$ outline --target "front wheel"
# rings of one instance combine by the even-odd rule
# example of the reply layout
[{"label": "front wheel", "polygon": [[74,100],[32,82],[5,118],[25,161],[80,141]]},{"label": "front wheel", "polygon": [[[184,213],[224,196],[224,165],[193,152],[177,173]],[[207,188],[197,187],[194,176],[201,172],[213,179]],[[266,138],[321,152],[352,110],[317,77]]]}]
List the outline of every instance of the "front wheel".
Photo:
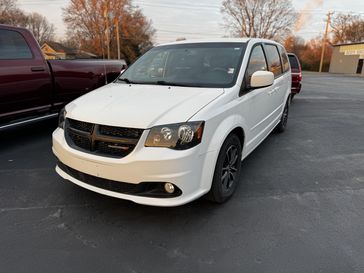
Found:
[{"label": "front wheel", "polygon": [[228,137],[223,144],[220,151],[216,165],[211,188],[209,192],[206,197],[211,201],[218,203],[223,203],[231,197],[235,191],[239,180],[241,167],[241,163],[242,149],[241,143],[237,135],[231,133]]}]

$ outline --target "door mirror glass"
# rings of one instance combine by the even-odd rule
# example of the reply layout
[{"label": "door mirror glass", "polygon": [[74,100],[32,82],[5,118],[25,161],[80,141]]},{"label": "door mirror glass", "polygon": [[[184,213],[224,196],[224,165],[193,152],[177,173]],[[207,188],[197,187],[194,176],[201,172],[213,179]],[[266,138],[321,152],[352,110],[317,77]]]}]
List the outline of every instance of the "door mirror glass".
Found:
[{"label": "door mirror glass", "polygon": [[252,75],[250,84],[251,88],[258,88],[267,87],[273,85],[274,81],[274,75],[272,72],[266,71],[257,71],[252,74]]}]

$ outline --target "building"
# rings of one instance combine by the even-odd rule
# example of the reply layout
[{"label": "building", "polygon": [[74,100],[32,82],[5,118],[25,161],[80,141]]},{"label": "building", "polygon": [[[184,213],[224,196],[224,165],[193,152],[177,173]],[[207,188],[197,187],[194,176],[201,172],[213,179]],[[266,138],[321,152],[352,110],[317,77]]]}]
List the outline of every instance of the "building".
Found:
[{"label": "building", "polygon": [[67,47],[61,44],[56,42],[49,41],[44,43],[41,47],[41,49],[46,59],[92,59],[97,58],[97,56],[91,53],[80,50]]},{"label": "building", "polygon": [[334,45],[333,52],[331,59],[329,72],[334,73],[357,74],[364,76],[363,61],[364,63],[364,42],[359,43],[343,44]]}]

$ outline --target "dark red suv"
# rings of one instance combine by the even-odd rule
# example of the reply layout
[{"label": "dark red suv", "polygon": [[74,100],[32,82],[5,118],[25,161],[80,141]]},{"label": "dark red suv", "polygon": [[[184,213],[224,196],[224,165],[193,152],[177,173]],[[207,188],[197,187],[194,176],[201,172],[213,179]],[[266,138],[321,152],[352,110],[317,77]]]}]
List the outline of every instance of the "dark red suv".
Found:
[{"label": "dark red suv", "polygon": [[290,61],[292,78],[291,98],[293,99],[293,97],[301,91],[302,72],[300,63],[298,58],[295,54],[291,53],[288,53],[289,61]]}]

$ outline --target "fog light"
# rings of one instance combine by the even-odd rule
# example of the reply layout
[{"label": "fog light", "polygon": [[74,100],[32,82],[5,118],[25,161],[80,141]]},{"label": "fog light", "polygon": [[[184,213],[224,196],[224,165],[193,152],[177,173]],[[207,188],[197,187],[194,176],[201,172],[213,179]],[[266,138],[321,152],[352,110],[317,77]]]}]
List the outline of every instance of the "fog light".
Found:
[{"label": "fog light", "polygon": [[164,188],[166,192],[171,194],[174,193],[175,189],[173,184],[171,183],[167,183],[169,182],[165,183]]}]

